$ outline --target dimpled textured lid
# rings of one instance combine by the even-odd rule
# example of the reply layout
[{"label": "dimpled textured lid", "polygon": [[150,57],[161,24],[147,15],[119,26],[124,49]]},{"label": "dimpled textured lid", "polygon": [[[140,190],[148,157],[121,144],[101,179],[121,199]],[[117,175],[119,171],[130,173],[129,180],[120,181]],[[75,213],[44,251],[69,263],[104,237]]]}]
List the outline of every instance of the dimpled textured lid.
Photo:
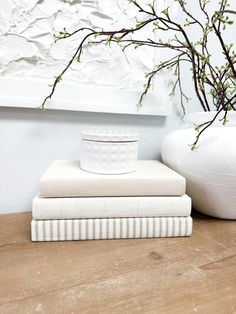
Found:
[{"label": "dimpled textured lid", "polygon": [[138,133],[128,131],[110,130],[83,130],[81,134],[81,138],[85,140],[93,141],[112,142],[118,142],[137,141],[138,139]]}]

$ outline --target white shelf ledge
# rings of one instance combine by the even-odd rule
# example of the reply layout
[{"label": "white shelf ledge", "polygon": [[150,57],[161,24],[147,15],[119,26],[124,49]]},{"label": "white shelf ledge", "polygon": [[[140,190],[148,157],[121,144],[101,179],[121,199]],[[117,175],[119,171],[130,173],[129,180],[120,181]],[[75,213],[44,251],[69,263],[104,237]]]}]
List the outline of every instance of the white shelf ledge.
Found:
[{"label": "white shelf ledge", "polygon": [[[78,85],[74,83],[67,83],[63,82],[59,84],[53,97],[46,104],[46,109],[69,110],[76,111],[99,112],[126,114],[143,115],[165,116],[170,114],[172,105],[168,96],[166,79],[159,77],[155,82],[155,88],[149,93],[145,97],[142,108],[137,108],[137,104],[141,93],[140,91],[133,91],[115,88],[93,86],[91,85]],[[34,108],[39,108],[43,100],[50,92],[49,82],[46,80],[41,80],[25,78],[7,77],[2,76],[0,79],[0,107],[11,107]]]}]

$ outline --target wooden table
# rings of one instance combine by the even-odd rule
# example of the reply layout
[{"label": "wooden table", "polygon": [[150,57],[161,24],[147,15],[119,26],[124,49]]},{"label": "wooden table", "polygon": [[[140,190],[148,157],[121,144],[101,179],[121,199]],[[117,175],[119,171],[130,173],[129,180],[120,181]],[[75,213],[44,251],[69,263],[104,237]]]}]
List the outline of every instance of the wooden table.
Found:
[{"label": "wooden table", "polygon": [[193,237],[187,238],[124,240],[111,240],[44,243],[30,243],[30,213],[0,215],[0,313],[4,314],[9,313],[57,313],[110,313],[203,313],[236,313],[236,222],[213,219],[199,214],[195,214]]}]

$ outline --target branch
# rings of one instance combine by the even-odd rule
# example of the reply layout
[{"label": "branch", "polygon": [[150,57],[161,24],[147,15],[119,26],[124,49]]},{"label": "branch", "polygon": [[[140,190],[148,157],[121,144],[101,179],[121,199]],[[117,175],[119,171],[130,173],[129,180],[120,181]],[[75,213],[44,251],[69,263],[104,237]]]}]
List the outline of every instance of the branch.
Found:
[{"label": "branch", "polygon": [[217,28],[213,22],[213,27],[218,38],[220,42],[221,46],[223,50],[227,60],[234,75],[236,78],[236,68],[235,70],[234,65],[233,63],[226,47],[223,39],[221,35],[221,33]]},{"label": "branch", "polygon": [[[95,35],[96,36],[108,36],[111,41],[113,37],[116,34],[122,34],[126,36],[127,34],[136,32],[143,28],[143,27],[156,20],[158,18],[153,18],[143,22],[142,24],[135,28],[127,29],[121,29],[117,31],[100,31],[100,32],[92,30],[89,28],[82,28],[70,34],[68,34],[67,38],[83,30],[90,30],[92,31],[83,38],[83,39],[80,43],[74,54],[71,58],[66,66],[62,71],[55,79],[52,85],[52,89],[49,95],[45,97],[40,107],[41,110],[45,110],[45,105],[48,100],[52,97],[58,84],[62,79],[63,76],[67,71],[70,67],[73,62],[76,58],[80,61],[80,55],[81,57],[83,47],[88,38]],[[67,37],[63,37],[59,39],[63,39]]]},{"label": "branch", "polygon": [[184,53],[182,53],[164,62],[160,65],[154,70],[146,75],[148,78],[147,82],[144,87],[146,87],[145,88],[141,95],[138,105],[137,105],[139,109],[142,105],[143,99],[144,97],[147,93],[151,86],[151,83],[155,75],[162,70],[169,67],[172,67],[178,63],[180,59],[183,54]]},{"label": "branch", "polygon": [[87,34],[81,42],[79,46],[76,50],[76,51],[66,66],[62,71],[55,79],[53,84],[52,89],[49,95],[45,97],[40,107],[40,109],[44,111],[45,109],[45,105],[47,101],[48,100],[52,97],[59,82],[61,81],[62,77],[70,67],[74,60],[80,56],[82,52],[83,45],[88,38],[93,35],[97,33],[96,32],[92,32],[88,34]]},{"label": "branch", "polygon": [[190,144],[192,150],[196,149],[196,146],[202,133],[214,123],[216,119],[222,111],[226,109],[226,113],[223,118],[225,121],[228,110],[227,107],[231,102],[232,102],[235,97],[236,99],[236,94],[230,98],[217,112],[212,120],[208,121],[205,122],[201,124],[196,127],[196,130],[198,130],[204,126],[204,128],[200,131],[196,137],[196,141],[195,139],[194,143]]}]

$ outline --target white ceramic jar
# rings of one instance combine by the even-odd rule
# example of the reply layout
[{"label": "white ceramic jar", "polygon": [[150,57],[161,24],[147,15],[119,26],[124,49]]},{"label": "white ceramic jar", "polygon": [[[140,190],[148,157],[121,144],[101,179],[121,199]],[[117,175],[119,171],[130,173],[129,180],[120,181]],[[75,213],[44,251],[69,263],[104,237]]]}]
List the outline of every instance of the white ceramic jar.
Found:
[{"label": "white ceramic jar", "polygon": [[138,134],[136,133],[125,131],[99,130],[85,130],[87,131],[82,131],[81,142],[80,163],[81,169],[91,172],[95,173],[104,174],[122,174],[137,171],[138,147]]}]

